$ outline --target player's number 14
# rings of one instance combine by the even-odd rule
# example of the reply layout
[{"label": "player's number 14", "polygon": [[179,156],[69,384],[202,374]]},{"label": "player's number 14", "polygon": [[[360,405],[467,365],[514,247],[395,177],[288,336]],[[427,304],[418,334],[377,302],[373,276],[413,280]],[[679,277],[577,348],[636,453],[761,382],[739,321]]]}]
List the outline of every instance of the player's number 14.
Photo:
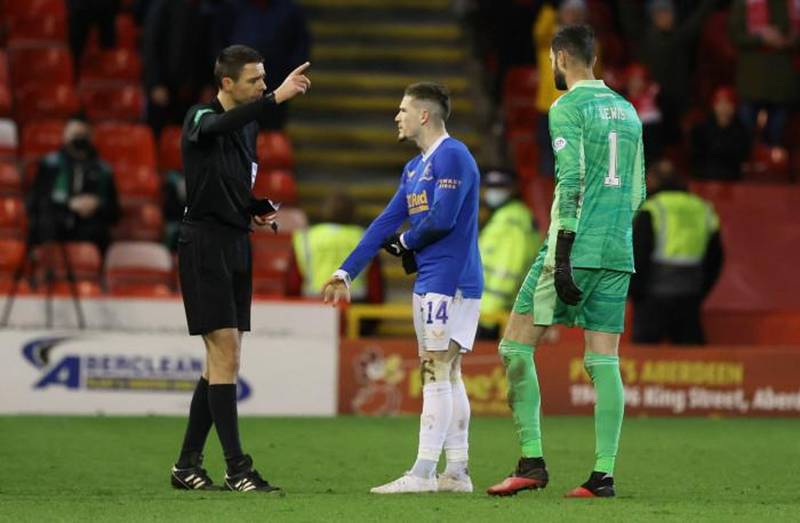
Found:
[{"label": "player's number 14", "polygon": [[608,134],[609,146],[609,150],[608,173],[604,180],[604,186],[617,187],[621,186],[621,181],[617,174],[617,151],[618,137],[617,132],[613,131]]}]

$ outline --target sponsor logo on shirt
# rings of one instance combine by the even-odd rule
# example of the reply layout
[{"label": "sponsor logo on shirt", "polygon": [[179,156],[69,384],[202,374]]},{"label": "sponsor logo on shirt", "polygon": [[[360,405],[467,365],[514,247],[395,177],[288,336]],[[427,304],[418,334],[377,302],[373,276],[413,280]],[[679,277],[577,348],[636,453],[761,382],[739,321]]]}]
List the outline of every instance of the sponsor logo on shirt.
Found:
[{"label": "sponsor logo on shirt", "polygon": [[555,152],[558,152],[565,148],[567,144],[567,140],[562,137],[558,137],[554,139],[553,143],[553,147]]},{"label": "sponsor logo on shirt", "polygon": [[422,191],[418,193],[406,194],[409,215],[412,215],[429,210],[429,204],[426,191]]}]

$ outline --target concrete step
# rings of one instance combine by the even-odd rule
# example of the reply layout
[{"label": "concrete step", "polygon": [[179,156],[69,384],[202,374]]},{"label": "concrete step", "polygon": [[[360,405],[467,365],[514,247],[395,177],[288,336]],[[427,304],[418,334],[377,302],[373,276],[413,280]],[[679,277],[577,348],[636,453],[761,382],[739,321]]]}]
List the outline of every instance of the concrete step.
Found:
[{"label": "concrete step", "polygon": [[359,62],[373,62],[385,65],[391,63],[408,63],[415,64],[420,63],[435,64],[439,66],[450,65],[460,65],[468,56],[468,52],[465,46],[408,45],[404,43],[395,45],[360,45],[353,43],[338,44],[328,43],[320,43],[313,46],[311,62],[316,63],[339,61],[350,63]]},{"label": "concrete step", "polygon": [[[369,125],[340,125],[306,124],[299,122],[290,122],[287,129],[288,134],[294,143],[306,145],[313,144],[338,144],[354,146],[394,146],[398,142],[396,128],[392,125],[375,126]],[[478,148],[481,139],[478,134],[472,131],[451,131],[451,134],[467,144],[471,148]]]},{"label": "concrete step", "polygon": [[367,24],[336,20],[318,20],[310,23],[311,32],[314,36],[316,43],[332,39],[351,40],[355,39],[404,40],[415,42],[425,41],[453,43],[463,38],[463,31],[458,25],[452,22],[403,24],[382,22]]},{"label": "concrete step", "polygon": [[390,73],[378,75],[362,71],[343,71],[339,70],[331,71],[314,69],[310,75],[312,83],[312,91],[308,94],[312,95],[320,91],[331,92],[342,91],[346,92],[359,91],[373,92],[380,91],[385,91],[396,96],[401,96],[403,91],[408,85],[422,80],[439,82],[444,85],[454,94],[464,94],[470,86],[470,82],[466,76],[458,75],[430,75],[423,77],[411,74],[394,74]]},{"label": "concrete step", "polygon": [[[350,118],[359,116],[357,112],[383,113],[392,120],[398,110],[399,104],[402,98],[402,92],[395,96],[358,96],[354,95],[304,96],[292,101],[292,110],[298,112],[312,111],[327,112],[333,114],[346,112]],[[461,116],[471,115],[476,110],[471,99],[464,97],[457,96],[450,99],[452,112]]]}]

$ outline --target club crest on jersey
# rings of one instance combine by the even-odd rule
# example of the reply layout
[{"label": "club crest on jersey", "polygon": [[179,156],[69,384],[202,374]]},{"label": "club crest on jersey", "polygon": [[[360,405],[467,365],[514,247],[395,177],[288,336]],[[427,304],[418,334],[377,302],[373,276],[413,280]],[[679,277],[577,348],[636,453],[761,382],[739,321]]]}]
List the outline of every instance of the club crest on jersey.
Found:
[{"label": "club crest on jersey", "polygon": [[407,177],[408,179],[412,179],[415,175],[415,171],[413,170],[407,172]]},{"label": "club crest on jersey", "polygon": [[567,144],[567,140],[562,137],[558,137],[554,139],[553,144],[553,148],[555,152],[558,152],[565,148]]},{"label": "club crest on jersey", "polygon": [[428,164],[423,171],[423,173],[419,181],[430,181],[434,179],[431,173],[431,168],[432,168],[431,164]]},{"label": "club crest on jersey", "polygon": [[422,192],[409,194],[406,194],[408,211],[409,215],[412,215],[429,210],[429,205],[426,191],[420,191]]}]

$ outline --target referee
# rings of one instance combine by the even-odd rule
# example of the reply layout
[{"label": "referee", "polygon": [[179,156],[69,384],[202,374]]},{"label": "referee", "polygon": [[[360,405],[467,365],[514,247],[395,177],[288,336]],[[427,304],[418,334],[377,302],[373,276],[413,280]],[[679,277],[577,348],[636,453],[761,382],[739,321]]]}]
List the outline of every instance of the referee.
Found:
[{"label": "referee", "polygon": [[243,332],[250,330],[250,312],[252,288],[252,266],[249,236],[251,225],[260,228],[273,226],[276,213],[267,200],[256,200],[251,191],[257,173],[256,152],[257,120],[271,105],[281,103],[307,91],[311,81],[303,74],[310,64],[306,62],[293,71],[275,91],[266,94],[265,73],[262,56],[248,46],[235,45],[225,48],[216,60],[214,72],[218,88],[217,96],[209,103],[196,105],[188,111],[183,127],[181,145],[187,188],[187,204],[178,239],[179,275],[190,335],[201,335],[206,349],[206,368],[195,389],[190,408],[188,424],[179,458],[171,472],[171,484],[178,489],[214,489],[213,483],[202,466],[202,450],[213,422],[216,427],[226,462],[225,490],[270,492],[278,489],[264,480],[254,468],[252,458],[242,451],[239,435],[236,396],[236,385]]}]

